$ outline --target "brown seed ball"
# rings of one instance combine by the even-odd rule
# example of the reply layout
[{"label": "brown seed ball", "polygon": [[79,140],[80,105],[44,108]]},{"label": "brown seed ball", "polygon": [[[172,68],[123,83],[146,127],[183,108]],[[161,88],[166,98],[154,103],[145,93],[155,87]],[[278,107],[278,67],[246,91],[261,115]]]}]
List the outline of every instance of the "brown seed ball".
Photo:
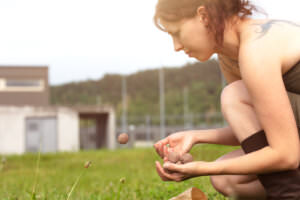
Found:
[{"label": "brown seed ball", "polygon": [[175,163],[179,165],[183,164],[182,161],[180,161],[180,160]]},{"label": "brown seed ball", "polygon": [[194,161],[193,160],[193,158],[191,154],[190,153],[186,153],[182,155],[180,160],[182,160],[180,161],[184,164],[190,162]]},{"label": "brown seed ball", "polygon": [[180,155],[176,152],[169,152],[168,157],[168,161],[173,162],[171,163],[175,163],[180,160]]},{"label": "brown seed ball", "polygon": [[121,133],[118,137],[118,142],[121,144],[126,144],[127,143],[129,138],[128,134],[124,133]]}]

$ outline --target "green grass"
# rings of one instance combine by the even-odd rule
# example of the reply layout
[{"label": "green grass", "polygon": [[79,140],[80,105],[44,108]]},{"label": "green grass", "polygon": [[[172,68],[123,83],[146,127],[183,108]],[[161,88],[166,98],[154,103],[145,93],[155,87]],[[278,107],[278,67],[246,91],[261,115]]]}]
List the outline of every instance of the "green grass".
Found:
[{"label": "green grass", "polygon": [[[69,199],[78,200],[153,200],[168,199],[178,194],[191,187],[198,187],[206,193],[210,200],[225,200],[226,198],[216,192],[211,185],[207,176],[195,178],[180,183],[174,182],[163,182],[156,173],[154,161],[161,160],[153,148],[147,148],[143,149],[120,149],[113,151],[106,150],[92,151],[88,151],[76,153],[62,153],[41,155],[40,160],[38,177],[36,186],[35,183],[35,178],[37,158],[37,154],[28,154],[21,156],[8,156],[4,167],[0,172],[0,200],[23,200],[31,199],[32,190],[35,184],[35,193],[34,199],[53,200],[66,200],[67,196],[78,177],[86,170],[76,186]],[[211,161],[225,153],[237,148],[217,145],[200,145],[193,148],[191,152],[195,160],[202,160]],[[83,167],[85,162],[89,160],[92,161],[92,165],[87,169]],[[124,183],[120,182],[120,179],[125,179]]]}]

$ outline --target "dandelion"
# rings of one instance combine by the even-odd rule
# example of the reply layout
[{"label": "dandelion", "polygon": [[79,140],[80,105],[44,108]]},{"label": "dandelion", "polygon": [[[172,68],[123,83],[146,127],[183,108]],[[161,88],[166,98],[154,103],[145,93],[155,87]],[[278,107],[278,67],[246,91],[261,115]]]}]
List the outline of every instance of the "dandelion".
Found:
[{"label": "dandelion", "polygon": [[1,160],[0,170],[1,172],[4,168],[6,162],[6,158],[3,156]]},{"label": "dandelion", "polygon": [[91,161],[87,161],[84,166],[84,168],[89,168],[91,164]]},{"label": "dandelion", "polygon": [[79,181],[79,180],[81,177],[86,171],[85,169],[89,168],[91,164],[91,161],[87,161],[86,163],[85,161],[84,167],[84,171],[82,171],[80,175],[79,175],[77,179],[73,185],[69,193],[68,192],[67,200],[69,200],[70,197],[77,184]]},{"label": "dandelion", "polygon": [[3,166],[6,162],[7,161],[5,157],[3,156],[1,160],[1,164],[2,162]]},{"label": "dandelion", "polygon": [[126,180],[124,176],[123,178],[120,179],[120,183],[124,184]]}]

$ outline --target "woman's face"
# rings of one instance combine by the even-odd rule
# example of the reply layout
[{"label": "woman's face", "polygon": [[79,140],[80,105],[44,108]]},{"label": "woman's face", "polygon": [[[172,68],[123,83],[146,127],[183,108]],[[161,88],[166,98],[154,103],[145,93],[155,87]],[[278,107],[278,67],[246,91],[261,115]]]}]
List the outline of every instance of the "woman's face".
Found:
[{"label": "woman's face", "polygon": [[162,25],[165,29],[172,37],[175,51],[179,51],[183,50],[189,57],[193,57],[201,61],[205,61],[209,59],[215,52],[215,40],[213,35],[208,31],[207,24],[206,20],[200,15],[196,15],[195,17],[181,20],[177,22],[169,22],[162,20],[160,21]]}]

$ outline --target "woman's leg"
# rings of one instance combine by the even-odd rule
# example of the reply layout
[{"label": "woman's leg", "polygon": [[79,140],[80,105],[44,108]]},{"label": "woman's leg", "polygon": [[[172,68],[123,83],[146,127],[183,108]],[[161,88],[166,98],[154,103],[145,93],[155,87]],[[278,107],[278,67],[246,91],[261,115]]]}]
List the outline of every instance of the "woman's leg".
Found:
[{"label": "woman's leg", "polygon": [[[261,130],[261,127],[257,119],[251,104],[249,95],[245,87],[241,81],[237,81],[232,83],[223,89],[221,97],[221,106],[224,117],[232,129],[234,133],[236,138],[241,142],[257,131]],[[266,198],[266,193],[263,187],[255,175],[222,175],[220,176],[211,176],[211,180],[212,184],[216,190],[220,192],[226,196],[234,196],[238,199],[256,199],[258,200]],[[228,159],[244,155],[244,151],[240,149],[229,153],[217,159],[220,160]]]},{"label": "woman's leg", "polygon": [[248,93],[247,89],[242,81],[235,81],[223,89],[221,97],[221,107],[223,115],[226,120],[233,131],[236,137],[240,142],[240,143],[250,136],[262,129],[260,123],[258,121],[251,102],[251,98]]},{"label": "woman's leg", "polygon": [[[252,105],[251,99],[245,86],[242,80],[232,83],[225,88],[222,93],[221,99],[222,113],[232,129],[235,136],[240,142],[242,145],[244,152],[249,153],[260,149],[268,145],[268,143],[264,132],[262,129]],[[257,177],[262,184],[266,192],[267,198],[269,200],[275,200],[300,199],[300,170],[291,170],[266,174],[258,174]],[[237,196],[244,195],[239,193],[238,189],[235,188]],[[249,187],[250,183],[245,186]]]},{"label": "woman's leg", "polygon": [[[213,186],[216,190],[224,195],[224,196],[233,197],[237,200],[265,200],[266,198],[266,194],[265,190],[255,175],[220,175],[216,176],[211,176],[210,179]],[[244,152],[240,149],[238,149],[223,156],[216,160],[219,161],[224,160],[244,155]]]}]

